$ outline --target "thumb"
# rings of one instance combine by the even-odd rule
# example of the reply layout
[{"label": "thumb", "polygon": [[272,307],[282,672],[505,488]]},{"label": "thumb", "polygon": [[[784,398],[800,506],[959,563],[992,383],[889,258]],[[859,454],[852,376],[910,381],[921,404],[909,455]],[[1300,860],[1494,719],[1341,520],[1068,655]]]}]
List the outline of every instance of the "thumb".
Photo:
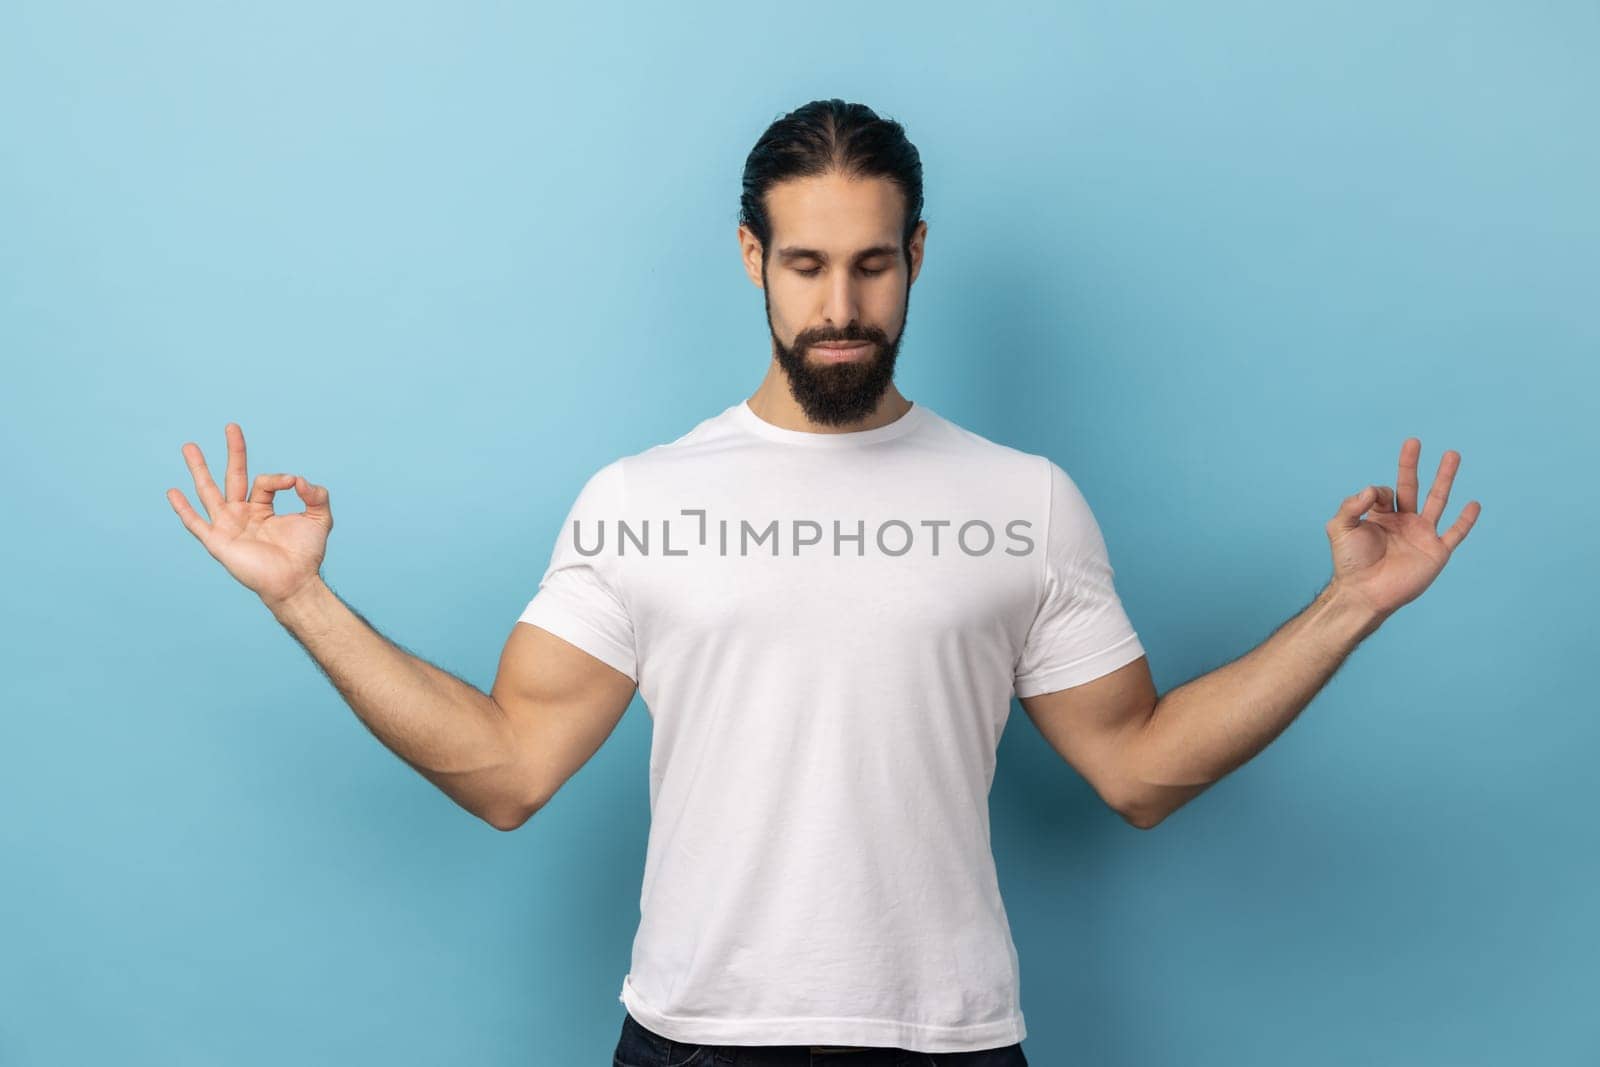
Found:
[{"label": "thumb", "polygon": [[316,513],[324,516],[330,513],[329,501],[330,495],[326,487],[312,483],[302,476],[296,475],[294,488],[297,494],[305,502],[307,513]]},{"label": "thumb", "polygon": [[1327,525],[1331,531],[1345,531],[1357,528],[1360,524],[1361,517],[1370,507],[1377,498],[1377,487],[1369,485],[1357,493],[1344,499],[1335,516]]}]

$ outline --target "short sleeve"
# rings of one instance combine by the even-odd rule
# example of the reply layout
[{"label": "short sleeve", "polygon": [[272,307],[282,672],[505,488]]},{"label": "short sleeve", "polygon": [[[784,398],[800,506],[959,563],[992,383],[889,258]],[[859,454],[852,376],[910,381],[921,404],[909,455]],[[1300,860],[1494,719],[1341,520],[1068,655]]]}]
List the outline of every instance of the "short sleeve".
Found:
[{"label": "short sleeve", "polygon": [[1089,682],[1146,654],[1112,583],[1114,574],[1100,528],[1082,492],[1061,467],[1049,461],[1050,498],[1041,602],[1029,629],[1014,671],[1014,691],[1019,698],[1060,690]]},{"label": "short sleeve", "polygon": [[618,460],[600,469],[585,483],[559,532],[549,564],[531,601],[517,620],[534,625],[570,643],[637,681],[637,663],[633,624],[626,606],[621,577],[621,559],[618,553],[618,523],[623,514],[622,462]]}]

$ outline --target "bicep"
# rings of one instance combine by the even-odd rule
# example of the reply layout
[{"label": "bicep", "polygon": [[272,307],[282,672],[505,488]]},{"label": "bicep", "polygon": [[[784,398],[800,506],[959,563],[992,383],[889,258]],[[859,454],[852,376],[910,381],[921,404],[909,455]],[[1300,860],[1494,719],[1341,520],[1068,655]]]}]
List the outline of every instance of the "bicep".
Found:
[{"label": "bicep", "polygon": [[1146,723],[1158,699],[1146,656],[1142,655],[1124,665],[1086,683],[1047,693],[1019,698],[1022,707],[1055,751],[1085,778],[1107,804],[1120,812],[1127,810],[1132,787],[1125,773],[1126,738]]},{"label": "bicep", "polygon": [[513,628],[502,653],[491,696],[503,710],[510,726],[519,762],[526,767],[530,795],[528,805],[531,811],[543,805],[589,760],[611,734],[632,700],[637,685],[632,677],[539,626],[519,621]]}]

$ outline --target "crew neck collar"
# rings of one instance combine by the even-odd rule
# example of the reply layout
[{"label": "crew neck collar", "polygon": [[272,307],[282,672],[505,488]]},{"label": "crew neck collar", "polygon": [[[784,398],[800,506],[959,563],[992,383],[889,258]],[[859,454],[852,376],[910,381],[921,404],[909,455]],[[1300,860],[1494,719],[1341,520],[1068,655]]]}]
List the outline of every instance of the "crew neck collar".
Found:
[{"label": "crew neck collar", "polygon": [[896,420],[882,426],[864,430],[828,433],[788,429],[768,422],[756,414],[745,399],[732,407],[735,420],[751,432],[768,440],[811,447],[830,448],[852,448],[894,439],[912,431],[923,421],[927,409],[921,404],[913,401],[910,408]]}]

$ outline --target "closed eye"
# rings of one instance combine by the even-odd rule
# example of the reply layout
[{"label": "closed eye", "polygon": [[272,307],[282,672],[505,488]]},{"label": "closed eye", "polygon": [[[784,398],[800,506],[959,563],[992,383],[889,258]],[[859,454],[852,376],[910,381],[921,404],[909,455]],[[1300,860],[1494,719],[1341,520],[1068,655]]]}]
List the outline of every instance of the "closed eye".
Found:
[{"label": "closed eye", "polygon": [[[821,270],[820,266],[815,268],[803,269],[796,268],[796,273],[809,277],[817,275]],[[884,273],[889,268],[861,268],[861,273],[872,276]]]}]

